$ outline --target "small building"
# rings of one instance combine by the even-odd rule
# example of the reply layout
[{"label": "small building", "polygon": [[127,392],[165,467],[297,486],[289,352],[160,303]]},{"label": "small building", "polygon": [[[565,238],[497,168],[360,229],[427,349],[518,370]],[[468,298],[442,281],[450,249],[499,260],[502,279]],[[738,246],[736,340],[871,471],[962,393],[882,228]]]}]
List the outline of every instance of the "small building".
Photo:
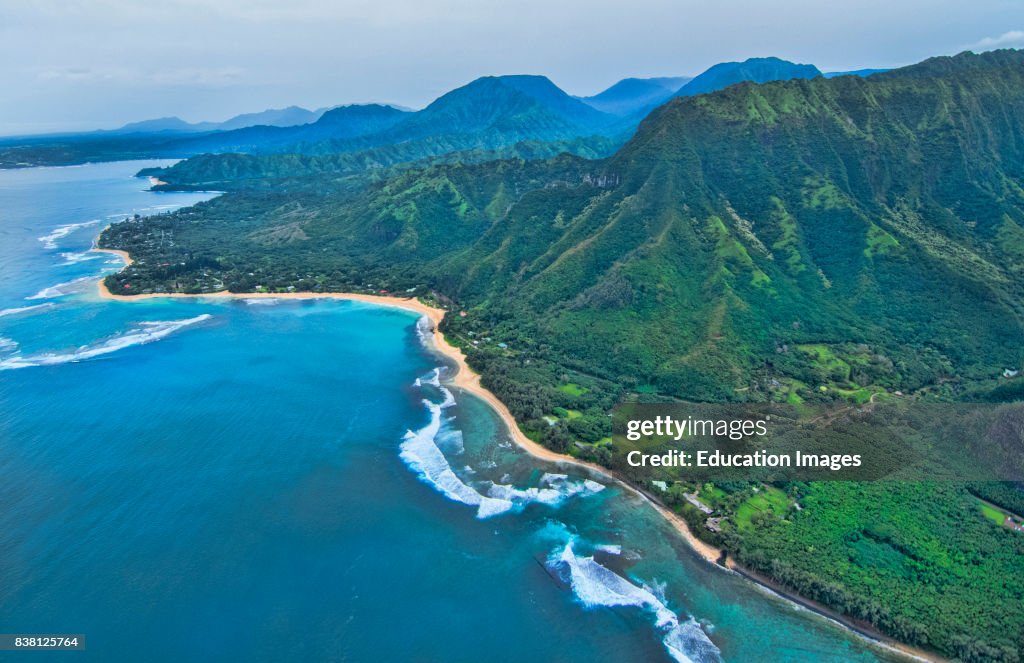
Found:
[{"label": "small building", "polygon": [[721,532],[721,522],[722,518],[718,517],[712,517],[706,519],[705,523],[705,527],[710,531],[717,533]]},{"label": "small building", "polygon": [[697,508],[702,512],[708,515],[712,514],[714,510],[699,500],[695,494],[691,493],[684,493],[684,497],[689,503]]}]

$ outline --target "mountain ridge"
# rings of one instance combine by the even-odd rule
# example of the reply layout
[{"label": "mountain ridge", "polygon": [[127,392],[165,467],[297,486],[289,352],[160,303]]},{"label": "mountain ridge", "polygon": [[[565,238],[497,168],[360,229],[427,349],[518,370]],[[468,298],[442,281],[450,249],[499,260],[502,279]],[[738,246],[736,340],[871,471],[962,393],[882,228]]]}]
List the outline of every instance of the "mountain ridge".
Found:
[{"label": "mountain ridge", "polygon": [[629,78],[623,79],[597,94],[587,97],[577,97],[582,101],[599,110],[618,115],[627,115],[655,107],[669,98],[684,85],[693,79],[692,77],[681,76],[675,77],[641,78]]},{"label": "mountain ridge", "polygon": [[268,109],[261,111],[239,114],[220,122],[211,121],[189,122],[175,116],[171,116],[128,123],[116,129],[106,132],[119,134],[130,133],[158,132],[162,131],[186,133],[196,133],[233,130],[255,126],[268,126],[287,127],[316,122],[329,108],[323,108],[312,111],[293,105],[279,109]]},{"label": "mountain ridge", "polygon": [[819,69],[813,65],[795,63],[775,57],[757,57],[738,62],[728,62],[716,64],[703,72],[678,90],[674,96],[692,96],[717,91],[729,86],[743,82],[764,83],[777,80],[786,80],[802,78],[807,79],[823,76]]}]

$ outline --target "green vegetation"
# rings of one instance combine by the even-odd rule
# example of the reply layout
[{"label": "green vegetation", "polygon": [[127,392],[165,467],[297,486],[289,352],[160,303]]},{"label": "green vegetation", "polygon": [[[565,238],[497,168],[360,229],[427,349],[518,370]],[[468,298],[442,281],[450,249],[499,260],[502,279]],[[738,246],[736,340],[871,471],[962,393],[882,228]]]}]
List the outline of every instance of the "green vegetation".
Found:
[{"label": "green vegetation", "polygon": [[567,384],[561,385],[557,388],[562,392],[572,396],[582,396],[589,390],[574,383],[569,383]]},{"label": "green vegetation", "polygon": [[1006,519],[1006,514],[1002,511],[984,502],[978,502],[983,515],[994,523],[999,526],[1003,526]]},{"label": "green vegetation", "polygon": [[[737,85],[713,94],[675,100],[653,111],[622,150],[597,162],[562,154],[552,159],[442,160],[423,167],[369,170],[350,154],[189,159],[166,174],[183,189],[223,182],[232,193],[189,210],[110,227],[100,242],[131,252],[137,263],[106,281],[113,292],[343,290],[431,293],[467,316],[447,315],[442,328],[535,440],[557,450],[610,465],[621,451],[610,443],[609,409],[622,400],[865,404],[874,394],[925,401],[1022,399],[1024,380],[1001,378],[1002,369],[1024,366],[1024,290],[1021,236],[1024,214],[1024,53],[999,51],[934,60],[873,76]],[[832,482],[782,485],[756,492],[746,484],[716,486],[700,493],[724,520],[716,533],[674,485],[666,496],[700,533],[748,566],[790,588],[907,641],[967,661],[1017,661],[1024,650],[1024,537],[979,518],[975,494],[1020,514],[1021,490],[1009,485]],[[317,164],[344,160],[351,177]]]},{"label": "green vegetation", "polygon": [[788,496],[781,490],[775,487],[767,486],[755,493],[740,505],[735,511],[734,520],[737,530],[746,531],[759,526],[766,519],[784,516],[790,506]]},{"label": "green vegetation", "polygon": [[[781,581],[805,595],[838,608],[904,640],[939,649],[962,660],[1016,660],[1020,646],[1021,616],[1017,607],[1024,591],[1020,562],[1024,553],[1024,537],[979,518],[976,500],[964,499],[959,486],[927,483],[857,484],[819,482],[788,487],[802,508],[760,519],[757,528],[744,530],[738,521],[734,531],[726,523],[723,537],[740,537],[735,546],[739,562]],[[961,626],[965,618],[972,625],[968,631]]]}]

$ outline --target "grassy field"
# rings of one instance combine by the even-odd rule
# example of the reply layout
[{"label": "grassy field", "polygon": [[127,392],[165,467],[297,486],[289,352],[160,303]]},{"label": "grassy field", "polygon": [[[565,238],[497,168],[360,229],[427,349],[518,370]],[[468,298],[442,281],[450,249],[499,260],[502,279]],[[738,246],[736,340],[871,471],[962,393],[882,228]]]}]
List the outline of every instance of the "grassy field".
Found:
[{"label": "grassy field", "polygon": [[587,393],[589,390],[575,383],[567,383],[557,387],[558,390],[572,396],[581,396]]},{"label": "grassy field", "polygon": [[789,498],[782,490],[772,487],[765,487],[738,507],[735,517],[737,528],[742,531],[752,528],[751,518],[758,513],[772,513],[779,517],[785,514],[789,504]]},{"label": "grassy field", "polygon": [[1000,510],[984,502],[979,501],[980,508],[984,516],[999,526],[1003,526],[1006,518],[1006,514]]}]

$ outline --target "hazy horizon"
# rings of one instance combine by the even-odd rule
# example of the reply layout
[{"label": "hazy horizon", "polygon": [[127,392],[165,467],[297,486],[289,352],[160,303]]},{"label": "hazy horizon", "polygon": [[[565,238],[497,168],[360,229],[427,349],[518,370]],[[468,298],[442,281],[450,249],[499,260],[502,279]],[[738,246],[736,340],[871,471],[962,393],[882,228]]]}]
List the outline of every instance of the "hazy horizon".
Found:
[{"label": "hazy horizon", "polygon": [[6,92],[0,100],[0,134],[4,136],[115,128],[131,122],[174,115],[190,122],[223,120],[238,114],[295,105],[310,109],[354,103],[379,102],[420,109],[441,94],[485,75],[541,74],[574,96],[592,95],[626,77],[693,76],[719,62],[769,56],[816,65],[824,72],[904,66],[931,56],[1004,47],[1024,47],[1024,24],[1017,0],[981,0],[969,6],[954,2],[860,0],[839,6],[806,0],[787,1],[784,8],[763,6],[756,0],[734,0],[709,8],[692,1],[638,0],[628,6],[569,0],[555,4],[536,0],[496,3],[467,0],[439,0],[427,7],[411,0],[359,1],[334,3],[293,0],[287,7],[268,0],[231,0],[208,5],[197,0],[169,0],[153,6],[114,0],[75,4],[46,0],[0,7],[0,81]]}]

